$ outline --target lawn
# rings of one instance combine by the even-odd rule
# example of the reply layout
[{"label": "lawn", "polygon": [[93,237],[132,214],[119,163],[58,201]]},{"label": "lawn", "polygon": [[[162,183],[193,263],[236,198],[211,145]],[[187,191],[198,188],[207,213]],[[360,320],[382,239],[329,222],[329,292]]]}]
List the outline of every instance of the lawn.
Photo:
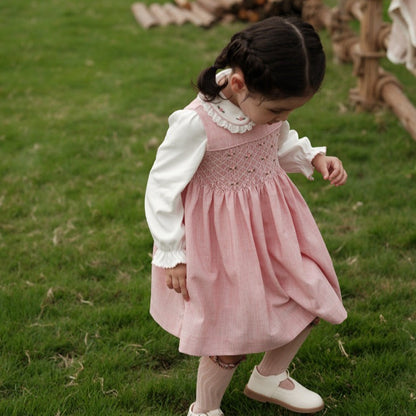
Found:
[{"label": "lawn", "polygon": [[[2,0],[0,6],[0,359],[0,414],[6,416],[126,416],[184,416],[194,395],[197,360],[177,353],[177,340],[160,329],[149,316],[151,238],[144,219],[143,200],[147,175],[167,126],[167,115],[188,103],[196,93],[191,85],[201,69],[209,65],[230,36],[245,25],[238,23],[219,25],[207,30],[189,24],[144,30],[134,21],[128,0]],[[291,125],[317,145],[328,145],[328,153],[341,157],[350,176],[347,185],[338,189],[327,185],[317,174],[314,183],[296,175],[292,176],[313,211],[335,263],[349,319],[338,327],[321,322],[303,346],[291,367],[294,376],[324,397],[327,406],[322,415],[367,416],[416,415],[416,144],[391,112],[382,108],[373,113],[356,113],[348,100],[348,90],[356,85],[351,66],[335,63],[327,33],[321,32],[328,55],[328,70],[323,89],[312,101],[289,117]],[[261,356],[252,356],[239,367],[221,406],[227,416],[290,415],[289,411],[248,400],[242,393],[251,368]],[[416,80],[409,72],[384,60],[384,65],[398,77],[411,101],[416,104]]]}]

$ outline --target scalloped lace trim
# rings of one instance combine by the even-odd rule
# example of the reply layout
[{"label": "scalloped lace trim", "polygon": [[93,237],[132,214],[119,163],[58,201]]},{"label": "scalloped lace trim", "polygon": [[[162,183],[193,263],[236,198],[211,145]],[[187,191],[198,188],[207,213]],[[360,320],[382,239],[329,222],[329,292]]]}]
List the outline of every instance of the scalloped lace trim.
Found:
[{"label": "scalloped lace trim", "polygon": [[[244,133],[251,130],[256,124],[250,120],[240,111],[232,112],[229,107],[233,106],[233,109],[238,110],[236,106],[227,100],[221,98],[217,101],[213,102],[206,102],[200,95],[199,98],[204,109],[214,122],[218,126],[226,129],[232,133]],[[220,116],[219,112],[224,113]]]},{"label": "scalloped lace trim", "polygon": [[217,114],[215,110],[210,103],[203,102],[203,108],[212,119],[218,126],[226,129],[232,133],[244,133],[250,130],[254,127],[254,123],[250,120],[247,124],[241,125],[235,124],[225,119],[218,114]]}]

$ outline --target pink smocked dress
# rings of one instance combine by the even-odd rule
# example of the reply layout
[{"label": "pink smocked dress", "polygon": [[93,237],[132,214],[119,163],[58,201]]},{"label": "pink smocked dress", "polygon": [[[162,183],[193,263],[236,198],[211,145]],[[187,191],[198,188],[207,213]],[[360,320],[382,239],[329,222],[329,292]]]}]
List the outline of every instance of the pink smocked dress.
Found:
[{"label": "pink smocked dress", "polygon": [[[186,253],[187,279],[190,301],[184,301],[181,295],[166,287],[163,268],[153,265],[152,274],[151,314],[160,325],[180,339],[179,351],[192,355],[231,355],[261,352],[273,349],[289,342],[317,317],[336,324],[346,319],[346,312],[342,304],[338,282],[329,254],[316,224],[307,205],[297,189],[279,164],[278,152],[282,123],[263,126],[252,126],[243,133],[235,133],[226,128],[221,116],[221,105],[204,102],[198,98],[186,108],[195,113],[204,127],[206,135],[202,157],[190,181],[181,193],[183,216],[181,223],[184,231],[182,246]],[[156,241],[155,254],[158,249]]]}]

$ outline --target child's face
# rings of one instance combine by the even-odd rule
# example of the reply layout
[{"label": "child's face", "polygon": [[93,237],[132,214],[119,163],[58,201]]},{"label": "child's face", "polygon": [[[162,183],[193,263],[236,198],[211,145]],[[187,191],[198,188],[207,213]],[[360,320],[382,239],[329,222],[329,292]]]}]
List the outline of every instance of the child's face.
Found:
[{"label": "child's face", "polygon": [[256,125],[271,124],[286,120],[292,111],[304,105],[311,98],[310,96],[304,97],[292,97],[274,100],[263,100],[261,97],[249,95],[239,100],[237,104],[246,116],[250,118]]}]

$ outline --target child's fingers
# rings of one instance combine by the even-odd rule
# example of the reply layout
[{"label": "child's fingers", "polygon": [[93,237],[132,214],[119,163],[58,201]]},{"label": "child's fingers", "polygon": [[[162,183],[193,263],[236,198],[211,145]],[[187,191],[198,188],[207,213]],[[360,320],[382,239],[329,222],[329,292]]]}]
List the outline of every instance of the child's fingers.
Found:
[{"label": "child's fingers", "polygon": [[183,298],[188,301],[189,297],[189,296],[186,285],[186,276],[182,275],[178,276],[175,276],[172,280],[173,285],[173,289],[178,293],[182,294]]},{"label": "child's fingers", "polygon": [[330,163],[328,167],[328,169],[330,173],[328,177],[328,179],[333,185],[337,184],[337,185],[346,180],[346,173],[344,169],[341,161],[337,158],[333,158]]},{"label": "child's fingers", "polygon": [[166,284],[169,289],[173,289],[172,276],[170,275],[166,275],[166,279],[165,280]]},{"label": "child's fingers", "polygon": [[178,293],[182,292],[181,291],[181,287],[179,279],[175,276],[173,276],[172,279],[172,285],[174,290]]},{"label": "child's fingers", "polygon": [[313,165],[316,170],[319,171],[324,179],[325,180],[327,180],[329,176],[329,170],[328,170],[330,166],[327,166],[327,165],[326,161],[321,161],[323,160],[319,159],[315,161],[314,165]]},{"label": "child's fingers", "polygon": [[332,185],[337,186],[342,185],[346,182],[347,178],[347,174],[343,166],[342,161],[335,157],[326,157],[326,158],[323,164],[321,158],[315,162],[315,168],[320,171],[322,175],[324,180],[328,180]]},{"label": "child's fingers", "polygon": [[346,181],[348,176],[345,170],[343,169],[338,170],[340,171],[335,171],[331,174],[329,179],[332,185],[339,186],[339,185],[343,185]]},{"label": "child's fingers", "polygon": [[339,168],[334,168],[330,169],[330,175],[329,173],[328,180],[331,181],[336,180],[341,177],[343,173],[343,169],[338,167]]},{"label": "child's fingers", "polygon": [[324,180],[328,180],[329,178],[329,172],[326,166],[324,166],[321,171],[322,176]]},{"label": "child's fingers", "polygon": [[174,290],[178,293],[182,294],[185,300],[189,300],[189,294],[186,285],[186,275],[181,275],[183,274],[178,275],[170,274],[166,277],[166,284],[169,289],[173,289]]},{"label": "child's fingers", "polygon": [[183,297],[185,301],[189,300],[189,294],[187,289],[186,286],[182,288],[181,292]]}]

